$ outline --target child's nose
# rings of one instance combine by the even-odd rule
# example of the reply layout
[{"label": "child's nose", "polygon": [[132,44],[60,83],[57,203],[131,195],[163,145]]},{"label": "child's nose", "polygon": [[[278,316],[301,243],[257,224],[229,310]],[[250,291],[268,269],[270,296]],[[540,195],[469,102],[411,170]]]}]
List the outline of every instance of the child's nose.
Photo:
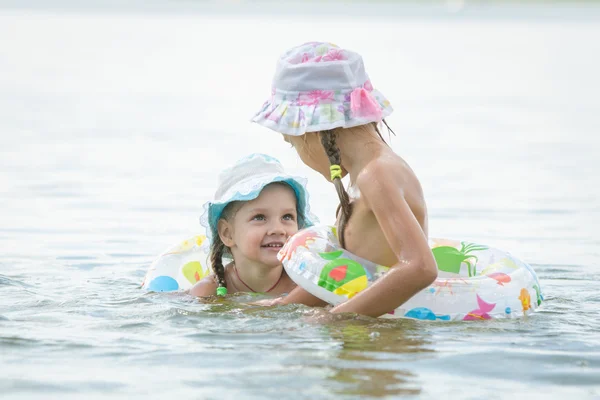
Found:
[{"label": "child's nose", "polygon": [[270,225],[269,234],[272,235],[277,235],[275,234],[281,235],[285,235],[286,233],[285,227],[283,223],[280,221],[275,221]]}]

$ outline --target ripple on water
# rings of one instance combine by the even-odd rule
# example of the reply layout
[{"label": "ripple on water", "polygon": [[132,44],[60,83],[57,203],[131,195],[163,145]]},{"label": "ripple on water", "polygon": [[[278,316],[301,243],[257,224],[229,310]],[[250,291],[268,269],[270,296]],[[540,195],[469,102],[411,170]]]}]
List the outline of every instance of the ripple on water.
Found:
[{"label": "ripple on water", "polygon": [[[171,4],[168,13],[130,5],[125,13],[116,8],[97,14],[100,2],[89,1],[72,14],[66,0],[51,12],[0,12],[3,75],[0,79],[0,149],[3,168],[0,174],[0,382],[1,398],[137,398],[228,398],[255,399],[297,397],[321,399],[396,398],[450,399],[521,398],[599,398],[600,310],[598,252],[598,187],[595,177],[597,133],[600,127],[596,105],[600,57],[588,57],[573,70],[573,61],[598,52],[600,7],[561,5],[467,7],[449,15],[445,4],[433,15],[415,5],[404,9],[400,2],[369,2],[369,10],[386,16],[382,20],[362,12],[360,19],[347,19],[332,5],[327,18],[311,19],[311,32],[346,31],[345,39],[382,60],[377,81],[388,82],[401,111],[396,118],[407,135],[392,139],[390,145],[410,162],[422,181],[430,212],[430,228],[445,235],[498,246],[530,260],[540,279],[546,302],[528,319],[461,323],[381,320],[351,316],[336,316],[299,306],[267,308],[242,304],[261,297],[242,296],[202,303],[186,296],[146,293],[138,289],[152,258],[170,244],[199,230],[197,217],[216,184],[219,170],[252,148],[276,153],[286,165],[309,177],[313,208],[321,217],[334,214],[337,199],[330,186],[269,135],[238,134],[250,128],[240,115],[271,75],[264,61],[306,34],[302,22],[279,1],[277,19],[252,11],[252,17],[179,12],[175,9],[203,2],[154,1]],[[211,96],[238,75],[231,49],[251,79],[236,79],[245,86],[233,96]],[[191,52],[202,38],[233,26],[246,34],[202,41],[203,52]],[[43,48],[49,56],[32,58],[31,49]],[[269,36],[268,46],[245,46],[262,42]],[[377,41],[364,39],[367,29]],[[356,0],[344,6],[362,7]]]}]

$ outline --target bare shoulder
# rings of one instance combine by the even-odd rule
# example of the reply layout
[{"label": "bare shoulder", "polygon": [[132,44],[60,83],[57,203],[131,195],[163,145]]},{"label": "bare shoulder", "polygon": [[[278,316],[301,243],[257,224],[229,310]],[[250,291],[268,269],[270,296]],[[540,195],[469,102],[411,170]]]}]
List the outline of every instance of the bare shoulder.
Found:
[{"label": "bare shoulder", "polygon": [[395,210],[412,213],[423,230],[427,235],[428,227],[427,208],[421,184],[410,166],[398,155],[379,157],[368,164],[359,175],[356,183],[366,203],[367,207],[377,214],[377,210]]},{"label": "bare shoulder", "polygon": [[410,180],[412,172],[404,161],[399,157],[380,157],[370,162],[360,173],[357,177],[356,183],[360,191],[368,197],[390,194],[396,195],[402,194],[404,184]]},{"label": "bare shoulder", "polygon": [[217,284],[214,274],[211,274],[195,284],[189,291],[189,294],[193,296],[202,297],[210,296],[216,294]]}]

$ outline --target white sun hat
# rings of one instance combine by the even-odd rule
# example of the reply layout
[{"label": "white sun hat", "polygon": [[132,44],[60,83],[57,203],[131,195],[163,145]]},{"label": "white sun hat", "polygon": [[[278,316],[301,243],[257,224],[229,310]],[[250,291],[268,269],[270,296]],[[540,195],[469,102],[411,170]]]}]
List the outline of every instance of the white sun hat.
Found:
[{"label": "white sun hat", "polygon": [[213,199],[203,204],[204,212],[199,221],[206,229],[207,238],[211,239],[217,235],[217,223],[228,204],[234,201],[249,201],[257,198],[266,185],[276,182],[282,182],[287,184],[293,189],[297,199],[298,227],[300,229],[314,225],[319,220],[310,212],[309,195],[306,189],[307,179],[287,174],[279,161],[273,157],[267,155],[255,153],[241,159],[233,166],[222,171],[218,180],[218,187]]},{"label": "white sun hat", "polygon": [[309,42],[289,50],[280,57],[272,84],[271,97],[263,105],[260,111],[253,116],[252,121],[283,134],[299,136],[305,133],[330,129],[338,127],[348,128],[374,122],[379,122],[393,111],[389,101],[378,91],[374,89],[365,70],[362,57],[357,53],[339,47],[331,43]]}]

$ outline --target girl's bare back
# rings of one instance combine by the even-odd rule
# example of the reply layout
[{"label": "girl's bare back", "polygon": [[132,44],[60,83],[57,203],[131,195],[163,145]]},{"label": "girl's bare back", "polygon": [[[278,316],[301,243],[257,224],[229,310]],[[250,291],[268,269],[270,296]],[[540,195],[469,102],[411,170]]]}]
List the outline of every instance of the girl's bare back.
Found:
[{"label": "girl's bare back", "polygon": [[[422,189],[419,181],[413,171],[405,161],[390,150],[372,161],[357,178],[353,192],[357,192],[357,196],[352,199],[352,215],[345,228],[345,239],[347,248],[360,257],[368,259],[381,265],[391,266],[397,263],[398,259],[394,251],[390,247],[369,201],[369,197],[375,196],[385,199],[394,196],[403,196],[424,233],[427,237],[427,209]],[[392,192],[382,193],[368,193],[369,189],[365,187],[364,182],[372,183],[375,180],[393,183],[396,189]],[[403,229],[399,225],[397,229]]]}]

